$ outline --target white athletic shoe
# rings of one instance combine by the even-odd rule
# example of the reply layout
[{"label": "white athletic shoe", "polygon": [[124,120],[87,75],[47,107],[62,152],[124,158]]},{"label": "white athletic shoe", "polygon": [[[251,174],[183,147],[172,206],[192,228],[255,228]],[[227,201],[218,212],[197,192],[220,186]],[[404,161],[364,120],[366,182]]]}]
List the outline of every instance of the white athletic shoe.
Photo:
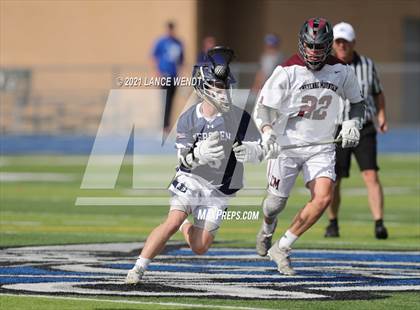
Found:
[{"label": "white athletic shoe", "polygon": [[129,270],[125,280],[126,285],[127,284],[135,284],[139,283],[145,271],[142,267],[138,268],[134,267],[133,269]]},{"label": "white athletic shoe", "polygon": [[293,269],[291,265],[290,257],[289,257],[291,249],[292,248],[279,247],[277,241],[268,251],[268,255],[272,261],[273,261],[277,264],[278,270],[281,273],[285,275],[295,275],[296,273]]},{"label": "white athletic shoe", "polygon": [[267,235],[264,231],[264,223],[262,226],[256,237],[256,250],[259,256],[266,256],[269,249],[271,248],[272,244],[272,237],[277,225],[277,219],[275,219],[274,228],[272,233]]}]

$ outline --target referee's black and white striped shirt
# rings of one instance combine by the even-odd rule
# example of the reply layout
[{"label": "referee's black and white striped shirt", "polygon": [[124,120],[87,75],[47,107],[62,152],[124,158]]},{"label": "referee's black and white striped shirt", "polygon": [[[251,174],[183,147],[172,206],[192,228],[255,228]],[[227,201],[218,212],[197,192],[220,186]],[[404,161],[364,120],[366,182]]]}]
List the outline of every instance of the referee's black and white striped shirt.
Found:
[{"label": "referee's black and white striped shirt", "polygon": [[[374,64],[372,60],[366,56],[360,55],[354,52],[354,57],[352,63],[348,64],[353,68],[358,80],[361,91],[366,103],[366,110],[365,114],[364,123],[366,123],[374,120],[376,116],[377,112],[376,103],[375,105],[374,97],[382,92],[382,87],[380,83],[378,75]],[[348,120],[349,110],[349,102],[346,102],[344,113],[344,120]]]}]

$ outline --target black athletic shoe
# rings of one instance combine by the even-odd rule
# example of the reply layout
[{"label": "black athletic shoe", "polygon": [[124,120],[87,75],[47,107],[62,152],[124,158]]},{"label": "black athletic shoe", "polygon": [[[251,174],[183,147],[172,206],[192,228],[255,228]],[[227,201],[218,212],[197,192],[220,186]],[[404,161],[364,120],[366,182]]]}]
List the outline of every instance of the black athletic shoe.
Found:
[{"label": "black athletic shoe", "polygon": [[387,239],[388,237],[388,233],[386,227],[382,225],[383,226],[376,226],[375,229],[375,237],[378,239]]},{"label": "black athletic shoe", "polygon": [[324,237],[339,237],[339,229],[338,225],[335,225],[330,223],[326,228],[325,234]]}]

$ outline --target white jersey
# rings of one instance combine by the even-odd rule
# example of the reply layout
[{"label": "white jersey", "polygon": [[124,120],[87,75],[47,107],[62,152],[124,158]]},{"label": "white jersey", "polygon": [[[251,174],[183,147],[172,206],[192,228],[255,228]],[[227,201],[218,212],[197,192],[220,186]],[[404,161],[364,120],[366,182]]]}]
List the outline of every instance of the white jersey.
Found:
[{"label": "white jersey", "polygon": [[[352,103],[357,103],[363,100],[356,76],[350,67],[339,62],[335,57],[329,56],[326,63],[320,71],[313,71],[308,69],[300,57],[296,54],[287,61],[282,66],[278,66],[263,87],[257,102],[264,105],[277,110],[279,117],[273,127],[277,135],[277,141],[281,146],[295,143],[328,141],[334,139],[338,121],[343,110],[345,99]],[[299,151],[315,152],[333,150],[334,145],[307,148]]]}]

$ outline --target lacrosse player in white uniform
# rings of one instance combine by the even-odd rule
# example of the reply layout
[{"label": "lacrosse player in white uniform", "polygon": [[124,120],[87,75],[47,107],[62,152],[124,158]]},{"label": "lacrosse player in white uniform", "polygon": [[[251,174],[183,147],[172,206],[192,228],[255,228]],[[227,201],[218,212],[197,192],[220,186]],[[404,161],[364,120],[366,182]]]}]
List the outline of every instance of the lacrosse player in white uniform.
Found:
[{"label": "lacrosse player in white uniform", "polygon": [[[333,39],[333,30],[329,22],[322,18],[311,18],[305,22],[301,29],[299,37],[299,53],[293,56],[281,66],[277,67],[262,89],[254,113],[254,120],[262,135],[262,144],[268,157],[275,157],[277,153],[269,152],[280,145],[279,157],[269,160],[267,169],[268,187],[266,196],[263,201],[264,222],[257,236],[257,253],[262,256],[268,255],[277,264],[279,272],[289,276],[295,274],[289,259],[291,247],[295,241],[317,221],[330,203],[335,179],[335,144],[309,146],[296,149],[281,149],[282,146],[299,143],[312,144],[334,140],[337,120],[342,112],[343,103],[346,98],[351,104],[350,119],[344,122],[339,137],[344,148],[357,146],[359,139],[359,131],[364,112],[364,102],[353,70],[330,55]],[[272,236],[276,227],[278,214],[284,209],[290,192],[300,171],[302,171],[305,183],[311,194],[311,199],[296,215],[291,225],[280,240],[271,245]]]}]

